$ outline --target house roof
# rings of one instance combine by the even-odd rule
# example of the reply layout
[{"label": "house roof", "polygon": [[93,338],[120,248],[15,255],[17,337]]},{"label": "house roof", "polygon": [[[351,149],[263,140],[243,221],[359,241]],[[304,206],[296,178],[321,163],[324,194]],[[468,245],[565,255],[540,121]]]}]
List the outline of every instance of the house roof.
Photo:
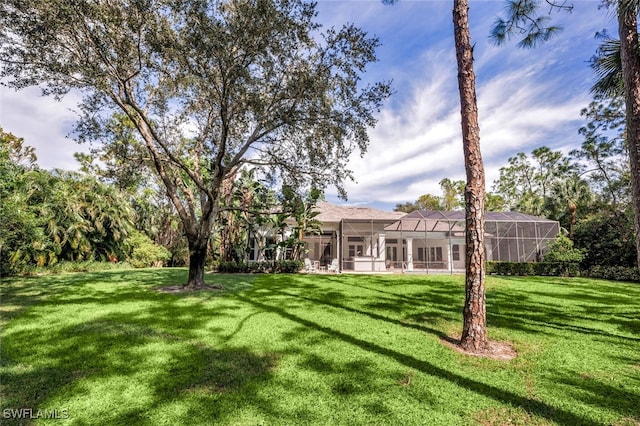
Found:
[{"label": "house roof", "polygon": [[[385,227],[386,231],[423,232],[464,232],[465,228],[465,211],[446,211],[420,210],[409,213],[404,217]],[[485,212],[485,222],[537,222],[556,223],[556,221],[517,212]]]},{"label": "house roof", "polygon": [[[555,221],[548,219],[525,214],[519,212],[512,211],[508,212],[485,212],[485,221],[498,222],[502,221],[511,222],[555,222]],[[407,215],[406,218],[419,219],[426,219],[450,221],[465,221],[465,210],[450,211],[418,210]]]},{"label": "house roof", "polygon": [[357,206],[337,205],[323,201],[319,201],[316,206],[316,210],[321,213],[315,218],[324,223],[329,223],[331,222],[338,223],[344,220],[375,220],[392,222],[398,220],[407,214],[403,212],[390,212],[368,207]]}]

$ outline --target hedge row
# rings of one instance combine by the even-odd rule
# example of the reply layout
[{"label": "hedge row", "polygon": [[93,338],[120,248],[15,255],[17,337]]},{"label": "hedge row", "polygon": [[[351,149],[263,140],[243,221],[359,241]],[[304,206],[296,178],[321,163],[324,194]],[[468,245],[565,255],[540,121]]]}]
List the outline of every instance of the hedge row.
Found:
[{"label": "hedge row", "polygon": [[303,261],[293,260],[282,260],[280,261],[272,261],[250,262],[252,263],[230,261],[228,262],[220,262],[217,267],[218,272],[225,273],[296,273],[303,269],[304,265]]},{"label": "hedge row", "polygon": [[499,262],[491,261],[487,263],[487,274],[526,276],[584,276],[594,278],[599,278],[618,281],[633,281],[640,282],[640,271],[636,268],[631,268],[619,266],[595,266],[585,271],[581,271],[578,263],[550,262],[542,262],[538,263],[530,262],[525,263],[511,262]]},{"label": "hedge row", "polygon": [[600,278],[609,280],[624,281],[631,281],[640,282],[640,272],[638,268],[634,268],[619,266],[593,266],[587,271],[583,273],[586,276],[593,278]]},{"label": "hedge row", "polygon": [[540,276],[579,276],[580,272],[579,263],[551,262],[501,262],[491,261],[487,263],[487,274],[506,275],[529,276],[533,275]]}]

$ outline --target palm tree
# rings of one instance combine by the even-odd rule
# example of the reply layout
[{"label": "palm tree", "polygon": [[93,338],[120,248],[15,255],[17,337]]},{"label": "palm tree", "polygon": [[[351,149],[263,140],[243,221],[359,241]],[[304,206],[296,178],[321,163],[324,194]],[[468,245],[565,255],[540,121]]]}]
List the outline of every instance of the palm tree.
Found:
[{"label": "palm tree", "polygon": [[594,200],[594,196],[587,182],[574,173],[565,179],[555,182],[551,189],[550,195],[546,200],[547,208],[551,211],[554,218],[568,224],[568,237],[573,240],[573,231],[578,219],[578,210],[587,206]]},{"label": "palm tree", "polygon": [[622,73],[621,48],[620,40],[614,38],[610,38],[606,32],[598,35],[602,40],[599,46],[596,54],[591,60],[591,67],[598,79],[591,89],[594,94],[603,96],[609,98],[624,97],[624,85]]},{"label": "palm tree", "polygon": [[637,262],[640,268],[640,49],[638,33],[638,13],[640,9],[640,0],[618,0],[617,9],[621,50],[621,65],[624,87],[624,92],[626,111],[626,140],[630,158],[632,182],[632,196],[635,212],[635,219]]}]

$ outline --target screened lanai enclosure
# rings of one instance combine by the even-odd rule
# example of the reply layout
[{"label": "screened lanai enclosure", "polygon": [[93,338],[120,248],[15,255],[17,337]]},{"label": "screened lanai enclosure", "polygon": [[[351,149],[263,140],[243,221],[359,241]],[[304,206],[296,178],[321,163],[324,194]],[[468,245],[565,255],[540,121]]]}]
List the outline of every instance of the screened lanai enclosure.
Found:
[{"label": "screened lanai enclosure", "polygon": [[[435,211],[423,210],[412,212],[384,228],[385,262],[389,269],[401,268],[405,271],[464,271],[465,241],[465,213],[461,211]],[[541,261],[550,244],[556,237],[560,230],[558,222],[515,212],[487,212],[485,218],[485,238],[486,260],[491,261],[532,262]]]},{"label": "screened lanai enclosure", "polygon": [[[321,202],[316,206],[319,212],[317,218],[322,224],[321,233],[304,237],[306,257],[315,270],[326,270],[333,263],[338,263],[340,272],[463,272],[465,267],[465,211],[439,211],[423,210],[410,213],[390,212],[364,207],[335,205],[325,202]],[[486,257],[488,261],[533,262],[541,261],[549,247],[560,231],[559,222],[515,212],[487,212],[485,216],[485,239]]]},{"label": "screened lanai enclosure", "polygon": [[[320,214],[321,218],[332,219],[327,221],[324,234],[306,238],[309,258],[322,268],[337,257],[341,271],[366,272],[462,272],[465,267],[465,220],[463,211],[416,211],[409,214],[384,212],[365,208],[347,210],[331,208],[332,216]],[[485,218],[485,245],[487,261],[534,262],[541,261],[550,244],[556,237],[560,230],[558,222],[515,212],[487,212]]]}]

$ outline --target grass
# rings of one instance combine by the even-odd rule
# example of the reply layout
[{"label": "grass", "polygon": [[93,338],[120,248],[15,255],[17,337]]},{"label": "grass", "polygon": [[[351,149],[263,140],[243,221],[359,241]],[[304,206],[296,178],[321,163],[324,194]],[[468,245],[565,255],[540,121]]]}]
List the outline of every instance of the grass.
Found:
[{"label": "grass", "polygon": [[[513,343],[520,356],[508,362],[463,356],[441,344],[440,339],[460,332],[464,289],[462,276],[256,275],[208,275],[208,284],[223,283],[225,291],[170,294],[153,291],[157,287],[179,283],[187,278],[183,268],[58,275],[6,280],[2,285],[1,397],[0,406],[5,417],[8,409],[58,410],[66,419],[49,420],[58,424],[228,424],[235,425],[472,424],[493,425],[522,424],[639,425],[640,421],[640,285],[582,279],[490,277],[487,283],[489,336]],[[25,420],[9,419],[6,423],[25,424]],[[44,418],[26,421],[48,423]]]}]

